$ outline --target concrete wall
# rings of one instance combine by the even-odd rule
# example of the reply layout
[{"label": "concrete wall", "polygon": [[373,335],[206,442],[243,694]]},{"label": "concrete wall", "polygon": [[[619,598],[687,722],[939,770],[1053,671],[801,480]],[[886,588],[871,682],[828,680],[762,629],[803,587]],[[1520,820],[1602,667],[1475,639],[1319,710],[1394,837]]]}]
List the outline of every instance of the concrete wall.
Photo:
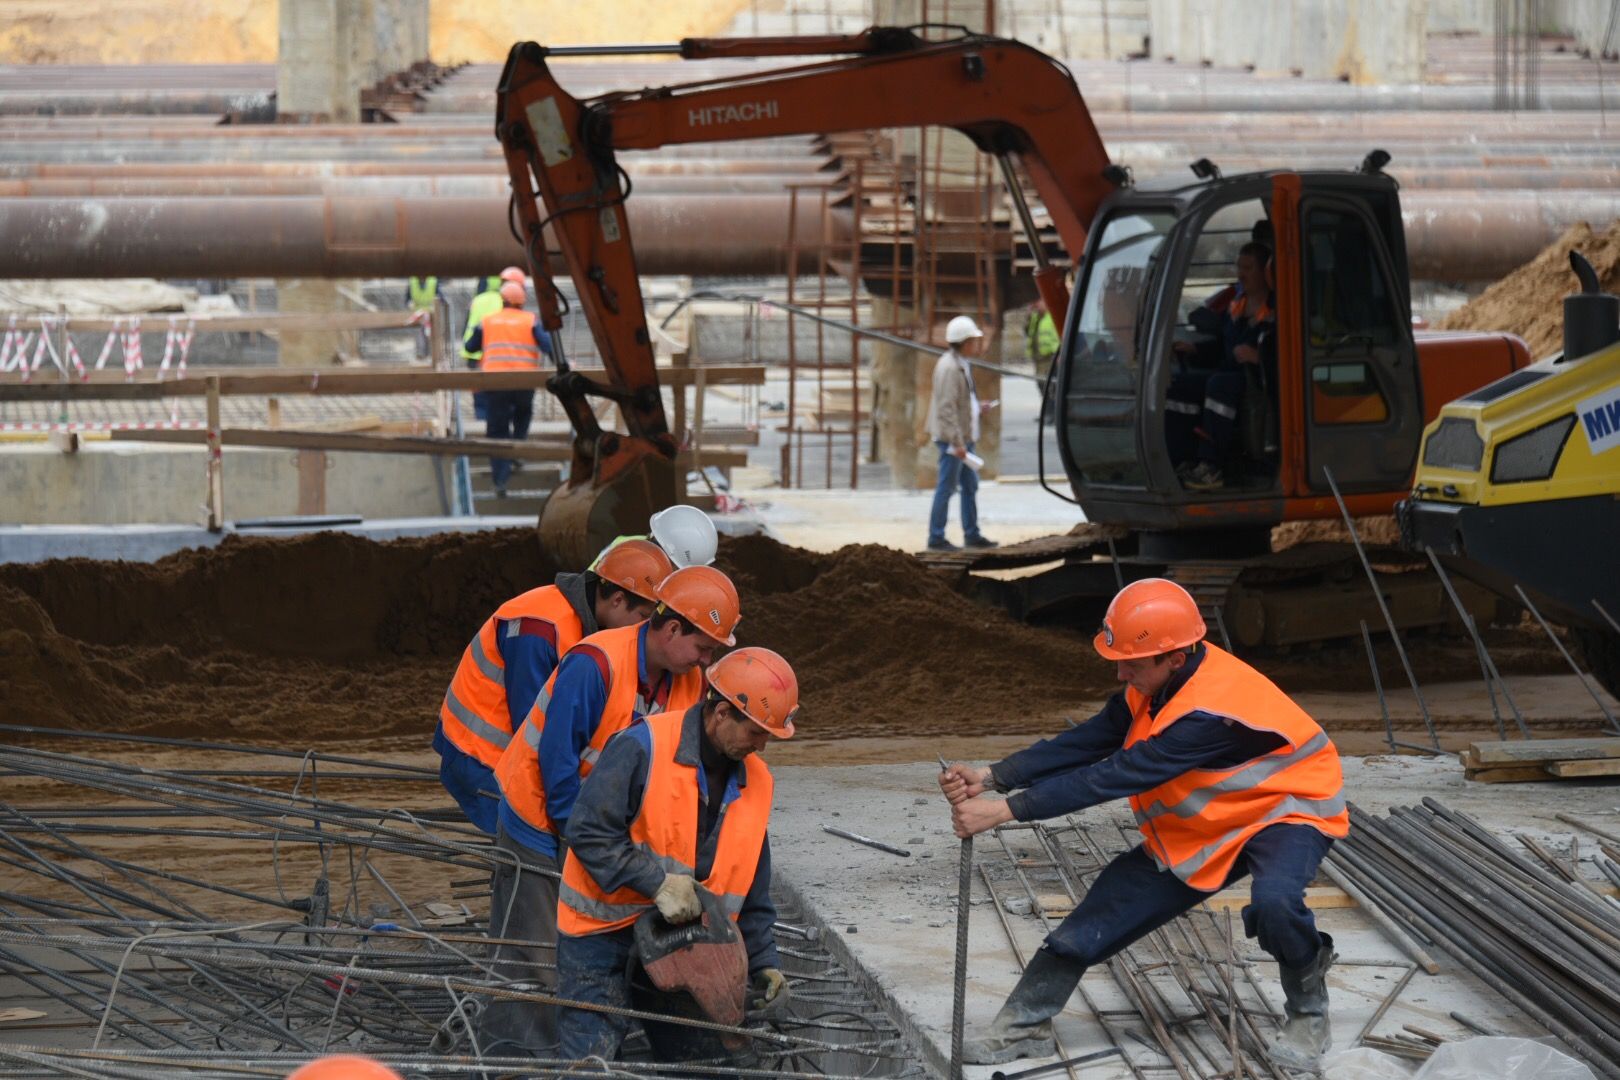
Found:
[{"label": "concrete wall", "polygon": [[1493,34],[1495,27],[1496,0],[1430,0],[1427,14],[1428,30],[1432,33],[1460,32],[1467,33]]},{"label": "concrete wall", "polygon": [[1608,0],[1544,0],[1544,30],[1554,30],[1572,34],[1579,48],[1598,54],[1606,50],[1611,55],[1620,48],[1620,26],[1616,27],[1613,36],[1606,44],[1602,39],[1609,28],[1613,4]]},{"label": "concrete wall", "polygon": [[1423,75],[1428,6],[1424,0],[1256,0],[1240,5],[1209,0],[1150,0],[1152,55],[1188,63],[1206,62],[1218,67],[1252,67],[1260,72],[1279,73],[1297,70],[1307,78],[1344,79],[1357,84],[1419,82]]},{"label": "concrete wall", "polygon": [[[77,453],[66,454],[42,444],[5,447],[0,453],[0,489],[8,496],[0,502],[0,524],[85,524],[198,523],[205,496],[205,453],[202,448],[88,440]],[[228,520],[309,513],[356,514],[369,518],[444,515],[453,511],[441,497],[436,471],[441,467],[449,493],[449,460],[425,455],[329,453],[318,478],[311,475],[312,460],[299,456],[308,452],[226,447],[224,454],[225,513]],[[310,498],[311,485],[324,484],[324,498],[318,507]]]},{"label": "concrete wall", "polygon": [[292,122],[357,122],[360,115],[360,90],[428,56],[428,0],[280,0],[277,100],[278,116]]}]

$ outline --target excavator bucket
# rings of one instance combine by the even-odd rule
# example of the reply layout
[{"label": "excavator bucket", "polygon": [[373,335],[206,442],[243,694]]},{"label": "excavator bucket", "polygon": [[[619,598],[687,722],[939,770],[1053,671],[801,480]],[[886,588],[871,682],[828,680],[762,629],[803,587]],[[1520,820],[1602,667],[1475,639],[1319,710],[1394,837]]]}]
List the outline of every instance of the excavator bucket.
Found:
[{"label": "excavator bucket", "polygon": [[550,494],[542,508],[537,525],[542,557],[555,572],[584,570],[601,550],[619,536],[645,534],[651,514],[675,503],[675,465],[648,440],[606,432],[598,437],[594,459],[576,460],[569,479]]}]

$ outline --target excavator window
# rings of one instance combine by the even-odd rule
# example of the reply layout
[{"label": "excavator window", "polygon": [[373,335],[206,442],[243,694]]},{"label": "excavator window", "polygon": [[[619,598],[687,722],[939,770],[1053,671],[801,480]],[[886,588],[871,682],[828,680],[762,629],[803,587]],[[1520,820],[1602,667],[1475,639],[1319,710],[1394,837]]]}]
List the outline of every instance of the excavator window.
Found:
[{"label": "excavator window", "polygon": [[1173,211],[1143,209],[1117,212],[1105,222],[1088,263],[1074,329],[1065,336],[1068,373],[1065,398],[1063,439],[1086,484],[1146,487],[1146,474],[1139,456],[1137,436],[1138,399],[1142,367],[1138,334],[1145,328],[1143,311],[1166,237],[1177,220]]},{"label": "excavator window", "polygon": [[[1310,375],[1312,419],[1317,425],[1384,423],[1390,416],[1389,402],[1377,376],[1377,359],[1387,359],[1399,348],[1392,291],[1374,255],[1373,239],[1361,215],[1331,206],[1317,206],[1307,212],[1305,232],[1305,309],[1308,329],[1306,347]],[[1373,356],[1374,363],[1357,358]]]}]

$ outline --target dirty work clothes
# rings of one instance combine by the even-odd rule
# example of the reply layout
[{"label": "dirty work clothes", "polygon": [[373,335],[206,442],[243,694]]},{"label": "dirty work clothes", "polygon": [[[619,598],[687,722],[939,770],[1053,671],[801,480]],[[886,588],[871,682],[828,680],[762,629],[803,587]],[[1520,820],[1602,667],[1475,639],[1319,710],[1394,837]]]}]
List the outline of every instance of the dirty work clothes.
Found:
[{"label": "dirty work clothes", "polygon": [[1198,461],[1220,466],[1231,450],[1239,410],[1245,394],[1248,379],[1242,370],[1184,371],[1173,374],[1166,393],[1165,422],[1167,449],[1175,464]]},{"label": "dirty work clothes", "polygon": [[[637,723],[609,742],[574,803],[566,834],[570,849],[602,891],[609,893],[626,886],[649,898],[658,891],[666,872],[651,854],[630,842],[630,826],[640,813],[652,756],[652,739],[646,723]],[[701,704],[686,712],[675,757],[676,763],[695,768],[698,788],[696,880],[703,883],[712,874],[725,810],[736,800],[746,783],[746,770],[717,752],[703,734]],[[777,913],[770,895],[771,856],[768,835],[762,845],[750,887],[736,921],[748,952],[750,973],[780,965],[772,929]],[[716,758],[727,772],[722,783],[711,783]],[[722,794],[718,802],[708,793],[718,789]]]},{"label": "dirty work clothes", "polygon": [[[1316,958],[1322,940],[1303,894],[1333,841],[1310,825],[1278,824],[1259,832],[1246,843],[1225,885],[1251,877],[1250,903],[1241,911],[1245,934],[1285,967],[1302,968]],[[1086,966],[1096,965],[1208,898],[1210,894],[1190,887],[1169,871],[1160,869],[1140,845],[1114,859],[1100,874],[1074,911],[1048,936],[1044,945],[1059,955]]]},{"label": "dirty work clothes", "polygon": [[[939,451],[938,476],[929,521],[929,543],[944,542],[950,499],[960,489],[961,501],[961,517],[965,541],[980,539],[977,517],[976,496],[979,481],[978,474],[963,461],[949,452],[951,445],[942,441],[935,441]],[[972,452],[975,444],[970,441],[966,443],[967,452]]]},{"label": "dirty work clothes", "polygon": [[[494,390],[484,392],[486,412],[486,437],[493,439],[511,439],[519,441],[526,439],[532,419],[534,392],[530,390]],[[492,482],[497,490],[504,491],[513,468],[513,459],[490,458]]]},{"label": "dirty work clothes", "polygon": [[[1287,741],[1275,733],[1254,729],[1224,717],[1197,711],[1188,713],[1161,733],[1128,748],[1123,747],[1132,719],[1122,691],[1111,696],[1096,717],[991,765],[993,783],[999,791],[1022,789],[1008,799],[1008,807],[1018,821],[1044,820],[1150,790],[1193,769],[1228,769],[1276,750]],[[1148,705],[1153,716],[1184,686],[1208,655],[1202,645]]]},{"label": "dirty work clothes", "polygon": [[[493,946],[489,964],[497,979],[526,985],[541,993],[553,993],[557,986],[556,954],[558,877],[551,876],[561,870],[555,857],[524,848],[503,829],[497,835],[496,846],[523,865],[500,862],[492,874],[490,937],[522,940],[533,944]],[[532,1002],[491,999],[478,1018],[479,1051],[488,1056],[521,1055],[549,1056],[558,1044],[557,1009]],[[553,873],[540,874],[535,866]]]},{"label": "dirty work clothes", "polygon": [[[695,1006],[685,995],[664,995],[644,985],[632,985],[630,969],[634,945],[632,926],[617,931],[579,936],[558,936],[559,996],[568,1000],[700,1018]],[[718,1059],[734,1064],[747,1064],[722,1045],[717,1035],[677,1024],[648,1021],[564,1007],[560,1011],[560,1057],[572,1061],[595,1055],[612,1062],[627,1036],[640,1024],[647,1034],[654,1060],[662,1063]]]}]

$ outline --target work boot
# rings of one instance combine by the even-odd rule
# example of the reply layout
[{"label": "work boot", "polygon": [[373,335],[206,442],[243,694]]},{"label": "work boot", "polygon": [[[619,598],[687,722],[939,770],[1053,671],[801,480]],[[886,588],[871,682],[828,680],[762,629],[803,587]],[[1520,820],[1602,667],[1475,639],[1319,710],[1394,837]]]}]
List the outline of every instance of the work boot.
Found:
[{"label": "work boot", "polygon": [[1042,947],[1032,957],[1019,981],[987,1030],[979,1037],[963,1042],[963,1061],[968,1064],[983,1065],[1003,1064],[1024,1057],[1051,1057],[1056,1053],[1051,1020],[1064,1006],[1074,991],[1086,967]]},{"label": "work boot", "polygon": [[965,547],[972,549],[991,549],[999,547],[998,543],[980,534],[965,539]]},{"label": "work boot", "polygon": [[943,538],[938,540],[930,539],[927,544],[927,549],[931,551],[953,552],[961,550],[958,546]]},{"label": "work boot", "polygon": [[1284,991],[1286,1020],[1279,1035],[1268,1047],[1267,1053],[1273,1062],[1286,1068],[1309,1070],[1319,1068],[1322,1055],[1330,1045],[1331,1035],[1325,974],[1336,958],[1331,937],[1324,934],[1317,956],[1303,968],[1291,968],[1279,965],[1280,977]]}]

